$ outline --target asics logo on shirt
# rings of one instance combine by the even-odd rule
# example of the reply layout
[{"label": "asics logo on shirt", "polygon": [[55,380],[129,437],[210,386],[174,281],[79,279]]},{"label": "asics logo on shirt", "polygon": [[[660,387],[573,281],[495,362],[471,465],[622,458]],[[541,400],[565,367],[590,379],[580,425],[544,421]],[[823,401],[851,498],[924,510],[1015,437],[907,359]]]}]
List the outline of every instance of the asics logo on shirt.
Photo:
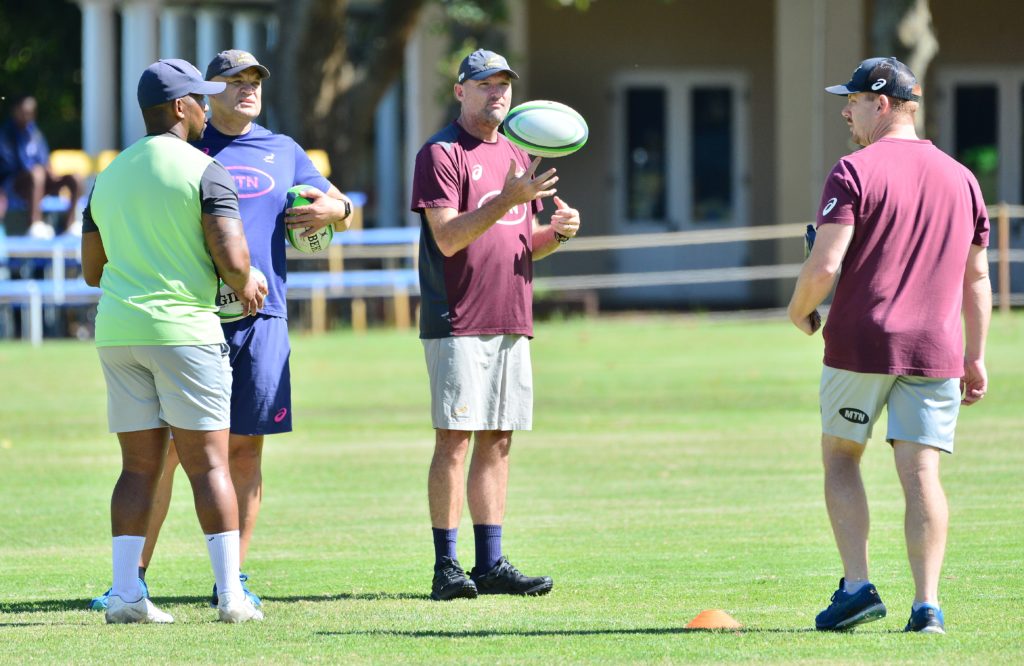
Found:
[{"label": "asics logo on shirt", "polygon": [[[518,225],[525,221],[527,217],[528,205],[519,204],[515,206],[508,211],[502,218],[497,221],[497,224],[512,226]],[[478,202],[476,208],[480,208],[500,193],[500,190],[494,190],[483,195]]]},{"label": "asics logo on shirt", "polygon": [[833,196],[826,204],[822,211],[822,215],[828,215],[837,203],[837,198]]},{"label": "asics logo on shirt", "polygon": [[269,164],[274,164],[275,155],[274,153],[270,153],[263,157],[263,161]]},{"label": "asics logo on shirt", "polygon": [[478,164],[474,165],[471,171],[471,178],[475,181],[480,179],[482,175],[483,171],[483,166]]}]

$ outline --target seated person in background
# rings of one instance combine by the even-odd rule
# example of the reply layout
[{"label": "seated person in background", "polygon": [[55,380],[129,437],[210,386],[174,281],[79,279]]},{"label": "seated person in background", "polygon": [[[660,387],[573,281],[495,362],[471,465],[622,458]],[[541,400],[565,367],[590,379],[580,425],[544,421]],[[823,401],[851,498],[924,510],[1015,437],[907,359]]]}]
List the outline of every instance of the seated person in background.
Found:
[{"label": "seated person in background", "polygon": [[54,176],[49,167],[49,147],[43,134],[35,123],[37,103],[33,96],[20,96],[12,100],[10,117],[0,128],[0,185],[5,189],[10,185],[16,195],[25,201],[30,225],[28,235],[47,238],[53,237],[55,230],[42,219],[41,202],[45,194],[58,194],[64,186],[69,190],[71,204],[63,218],[61,230],[74,232],[80,225],[75,225],[76,204],[83,191],[84,183],[78,175]]}]

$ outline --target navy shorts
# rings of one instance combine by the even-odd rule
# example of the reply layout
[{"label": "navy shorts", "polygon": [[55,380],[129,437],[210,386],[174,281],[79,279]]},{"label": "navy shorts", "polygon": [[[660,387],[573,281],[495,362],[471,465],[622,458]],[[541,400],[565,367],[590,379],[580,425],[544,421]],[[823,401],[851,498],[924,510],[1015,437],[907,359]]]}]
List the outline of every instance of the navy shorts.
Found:
[{"label": "navy shorts", "polygon": [[290,432],[292,428],[290,371],[289,365],[290,345],[286,318],[258,315],[222,325],[225,337],[230,347],[230,360],[232,371],[232,383],[230,433],[243,435],[265,435]]}]

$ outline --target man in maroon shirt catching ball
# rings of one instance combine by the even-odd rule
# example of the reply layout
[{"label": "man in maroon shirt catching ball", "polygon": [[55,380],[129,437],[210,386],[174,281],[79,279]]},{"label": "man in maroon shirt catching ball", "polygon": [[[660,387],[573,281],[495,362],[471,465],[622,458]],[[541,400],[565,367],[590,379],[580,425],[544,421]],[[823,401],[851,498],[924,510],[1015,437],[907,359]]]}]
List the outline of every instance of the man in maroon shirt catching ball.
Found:
[{"label": "man in maroon shirt catching ball", "polygon": [[[510,563],[502,551],[502,533],[513,431],[532,428],[533,386],[529,341],[533,334],[532,307],[533,262],[554,252],[578,232],[580,214],[555,195],[555,168],[537,174],[539,162],[508,141],[498,130],[510,108],[512,81],[518,77],[502,55],[479,49],[462,60],[453,92],[460,105],[460,117],[428,140],[416,157],[411,209],[420,214],[422,227],[419,268],[421,291],[420,331],[430,381],[435,447],[428,478],[428,492],[435,553],[432,599],[474,598],[479,594],[542,595],[552,590],[552,578],[524,576]],[[456,535],[466,495],[474,525],[476,565],[467,577],[456,557]],[[540,224],[537,218],[546,197],[553,197],[555,208],[548,224]],[[463,469],[472,436],[474,446],[467,480]]]}]

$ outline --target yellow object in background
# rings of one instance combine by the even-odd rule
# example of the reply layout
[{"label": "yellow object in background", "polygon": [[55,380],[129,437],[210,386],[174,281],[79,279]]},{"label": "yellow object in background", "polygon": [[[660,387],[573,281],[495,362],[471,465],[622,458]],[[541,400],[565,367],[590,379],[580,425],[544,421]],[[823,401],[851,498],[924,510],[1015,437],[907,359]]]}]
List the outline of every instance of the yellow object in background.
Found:
[{"label": "yellow object in background", "polygon": [[331,171],[330,161],[326,151],[319,149],[310,149],[305,152],[316,168],[325,178],[329,178]]},{"label": "yellow object in background", "polygon": [[49,165],[53,174],[58,177],[70,174],[77,175],[85,178],[93,175],[93,162],[91,158],[85,151],[77,149],[57,149],[50,153]]},{"label": "yellow object in background", "polygon": [[108,149],[100,152],[97,156],[95,162],[95,167],[96,173],[102,172],[113,160],[119,154],[119,150]]}]

